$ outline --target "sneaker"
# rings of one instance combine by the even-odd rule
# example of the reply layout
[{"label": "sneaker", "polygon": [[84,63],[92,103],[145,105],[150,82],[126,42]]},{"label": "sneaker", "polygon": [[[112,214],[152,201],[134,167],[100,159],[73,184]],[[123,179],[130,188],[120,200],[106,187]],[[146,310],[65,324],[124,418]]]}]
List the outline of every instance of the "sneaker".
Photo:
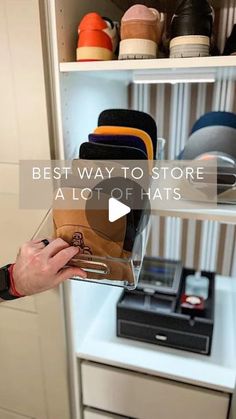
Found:
[{"label": "sneaker", "polygon": [[108,18],[102,18],[99,14],[95,13],[86,14],[80,23],[78,30],[79,37],[78,38],[78,46],[76,51],[76,55],[77,61],[101,61],[112,60],[118,44],[118,31],[117,24],[112,21]]},{"label": "sneaker", "polygon": [[182,0],[182,1],[177,8],[171,22],[170,58],[193,57],[202,56],[209,56],[210,44],[212,33],[214,17],[214,12],[208,1],[209,0]]},{"label": "sneaker", "polygon": [[121,37],[119,57],[120,60],[131,59],[153,59],[157,57],[158,45],[160,42],[164,25],[164,15],[159,13],[158,11],[140,4],[137,4],[128,9],[121,20]]},{"label": "sneaker", "polygon": [[223,55],[236,55],[236,24],[234,24],[231,34],[229,37],[230,38],[227,38],[224,50]]}]

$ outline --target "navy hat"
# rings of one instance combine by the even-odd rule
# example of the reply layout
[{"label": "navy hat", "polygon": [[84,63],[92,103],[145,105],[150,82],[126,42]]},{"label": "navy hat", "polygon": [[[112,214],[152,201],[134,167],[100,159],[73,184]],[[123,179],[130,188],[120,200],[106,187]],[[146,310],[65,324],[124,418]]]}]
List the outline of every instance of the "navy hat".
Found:
[{"label": "navy hat", "polygon": [[236,156],[236,114],[228,112],[220,112],[211,112],[204,115],[194,124],[192,129],[191,134],[181,155],[181,159],[191,160],[204,153],[213,152],[225,153],[235,158]]},{"label": "navy hat", "polygon": [[107,135],[97,134],[91,133],[93,134],[89,134],[89,142],[99,144],[114,145],[122,147],[124,146],[133,147],[139,149],[144,152],[147,157],[147,150],[145,144],[142,139],[136,136],[126,135]]},{"label": "navy hat", "polygon": [[222,111],[213,111],[215,112],[210,112],[205,114],[196,121],[192,128],[191,133],[192,133],[202,128],[209,126],[225,126],[229,127],[234,128],[236,129],[236,114],[234,113]]}]

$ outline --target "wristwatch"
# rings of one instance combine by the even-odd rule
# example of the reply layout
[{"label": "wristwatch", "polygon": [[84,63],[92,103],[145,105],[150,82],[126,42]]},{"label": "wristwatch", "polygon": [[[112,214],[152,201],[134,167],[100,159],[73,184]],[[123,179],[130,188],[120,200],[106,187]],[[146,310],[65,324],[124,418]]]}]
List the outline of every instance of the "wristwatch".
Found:
[{"label": "wristwatch", "polygon": [[18,296],[14,296],[10,294],[10,290],[11,284],[10,278],[9,267],[12,265],[10,264],[0,268],[0,298],[4,300],[13,300],[19,298]]}]

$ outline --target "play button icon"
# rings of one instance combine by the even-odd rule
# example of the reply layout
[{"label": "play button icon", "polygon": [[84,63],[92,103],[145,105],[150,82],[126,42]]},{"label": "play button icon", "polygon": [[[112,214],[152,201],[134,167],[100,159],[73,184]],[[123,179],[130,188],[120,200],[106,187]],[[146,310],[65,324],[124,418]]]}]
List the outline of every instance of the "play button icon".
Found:
[{"label": "play button icon", "polygon": [[131,212],[131,208],[114,198],[110,198],[109,201],[109,222],[113,223],[114,222]]},{"label": "play button icon", "polygon": [[[104,180],[94,185],[93,192],[91,198],[87,200],[85,208],[87,221],[91,228],[96,231],[97,236],[105,237],[116,243],[123,243],[125,250],[132,251],[135,239],[146,226],[148,222],[150,214],[150,204],[148,199],[141,199],[141,186],[132,180],[119,177],[111,177],[113,178]],[[101,220],[99,229],[97,227],[99,216]]]}]

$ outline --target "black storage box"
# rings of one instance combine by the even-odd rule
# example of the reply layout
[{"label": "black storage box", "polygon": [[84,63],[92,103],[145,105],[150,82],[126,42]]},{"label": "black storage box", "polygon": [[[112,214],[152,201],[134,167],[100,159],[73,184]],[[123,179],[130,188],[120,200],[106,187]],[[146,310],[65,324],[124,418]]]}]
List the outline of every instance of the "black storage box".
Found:
[{"label": "black storage box", "polygon": [[209,294],[208,298],[205,302],[205,309],[204,316],[199,317],[182,314],[181,309],[181,296],[184,292],[185,288],[185,280],[187,276],[195,273],[194,270],[183,268],[181,277],[179,290],[177,295],[165,295],[157,293],[150,295],[140,288],[133,291],[124,290],[117,304],[117,336],[169,347],[185,350],[210,356],[214,323],[215,280],[215,273],[202,271],[202,275],[209,278]]}]

